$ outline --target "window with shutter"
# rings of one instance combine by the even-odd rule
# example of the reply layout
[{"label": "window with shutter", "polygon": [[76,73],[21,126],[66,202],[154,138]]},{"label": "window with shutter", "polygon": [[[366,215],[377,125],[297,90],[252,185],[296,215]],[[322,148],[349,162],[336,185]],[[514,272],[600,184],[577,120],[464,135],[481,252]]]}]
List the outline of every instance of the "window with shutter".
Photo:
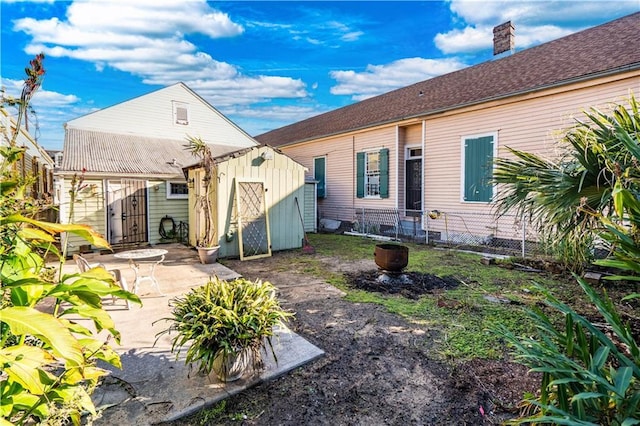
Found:
[{"label": "window with shutter", "polygon": [[359,152],[356,156],[356,171],[357,175],[356,179],[357,183],[356,194],[358,198],[389,198],[389,150],[385,148],[378,151]]},{"label": "window with shutter", "polygon": [[493,185],[490,183],[493,176],[493,166],[496,135],[486,135],[463,138],[463,200],[467,202],[490,202],[493,197]]},{"label": "window with shutter", "polygon": [[326,157],[319,157],[314,159],[314,177],[317,182],[317,198],[326,198]]}]

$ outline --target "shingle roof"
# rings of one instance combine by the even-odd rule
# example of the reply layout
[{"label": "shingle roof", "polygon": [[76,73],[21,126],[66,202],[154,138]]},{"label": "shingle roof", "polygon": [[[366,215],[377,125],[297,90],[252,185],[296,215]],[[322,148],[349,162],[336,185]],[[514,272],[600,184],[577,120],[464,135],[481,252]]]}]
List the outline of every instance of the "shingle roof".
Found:
[{"label": "shingle roof", "polygon": [[410,118],[449,110],[490,100],[538,90],[555,85],[567,84],[573,81],[640,68],[640,16],[639,12],[511,55],[430,79],[307,119],[254,137],[261,143],[273,146],[280,146]]},{"label": "shingle roof", "polygon": [[[144,175],[182,175],[182,168],[198,161],[185,147],[188,141],[147,137],[136,135],[126,135],[69,128],[66,131],[63,161],[61,168],[61,172],[78,172],[82,171],[107,174]],[[214,155],[223,155],[238,150],[238,146],[216,145],[211,145]]]}]

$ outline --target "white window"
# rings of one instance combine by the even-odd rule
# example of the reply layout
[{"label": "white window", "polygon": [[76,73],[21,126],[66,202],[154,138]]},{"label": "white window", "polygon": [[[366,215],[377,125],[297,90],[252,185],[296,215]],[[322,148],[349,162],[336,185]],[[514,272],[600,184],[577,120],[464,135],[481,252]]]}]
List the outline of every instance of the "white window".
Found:
[{"label": "white window", "polygon": [[378,151],[374,152],[366,152],[365,169],[365,197],[380,197],[380,156]]},{"label": "white window", "polygon": [[356,194],[357,198],[389,198],[389,152],[388,148],[384,148],[374,151],[358,152],[356,155],[356,169],[357,177]]},{"label": "white window", "polygon": [[167,194],[167,198],[174,199],[183,199],[188,198],[188,186],[186,182],[171,182],[166,182]]},{"label": "white window", "polygon": [[62,152],[56,152],[54,156],[55,167],[60,167],[62,166],[63,154]]},{"label": "white window", "polygon": [[175,124],[184,125],[189,125],[189,104],[183,102],[173,101],[173,115]]}]

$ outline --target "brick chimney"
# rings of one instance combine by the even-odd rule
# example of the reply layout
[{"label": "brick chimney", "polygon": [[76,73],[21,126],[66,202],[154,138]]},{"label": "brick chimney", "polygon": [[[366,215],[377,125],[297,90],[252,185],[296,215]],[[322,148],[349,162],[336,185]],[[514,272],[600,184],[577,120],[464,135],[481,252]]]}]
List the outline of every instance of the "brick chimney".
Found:
[{"label": "brick chimney", "polygon": [[509,21],[494,27],[493,32],[493,41],[494,45],[493,54],[496,55],[509,51],[513,51],[515,48],[515,28],[510,21]]}]

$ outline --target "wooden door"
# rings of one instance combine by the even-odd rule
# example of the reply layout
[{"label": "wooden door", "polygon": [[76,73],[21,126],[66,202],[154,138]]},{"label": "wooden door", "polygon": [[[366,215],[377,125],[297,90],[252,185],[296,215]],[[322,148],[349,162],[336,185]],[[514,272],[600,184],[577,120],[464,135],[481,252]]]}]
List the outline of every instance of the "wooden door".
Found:
[{"label": "wooden door", "polygon": [[271,256],[271,245],[268,218],[268,211],[265,198],[264,184],[261,182],[244,182],[236,180],[236,199],[238,215],[239,241],[240,260]]}]

